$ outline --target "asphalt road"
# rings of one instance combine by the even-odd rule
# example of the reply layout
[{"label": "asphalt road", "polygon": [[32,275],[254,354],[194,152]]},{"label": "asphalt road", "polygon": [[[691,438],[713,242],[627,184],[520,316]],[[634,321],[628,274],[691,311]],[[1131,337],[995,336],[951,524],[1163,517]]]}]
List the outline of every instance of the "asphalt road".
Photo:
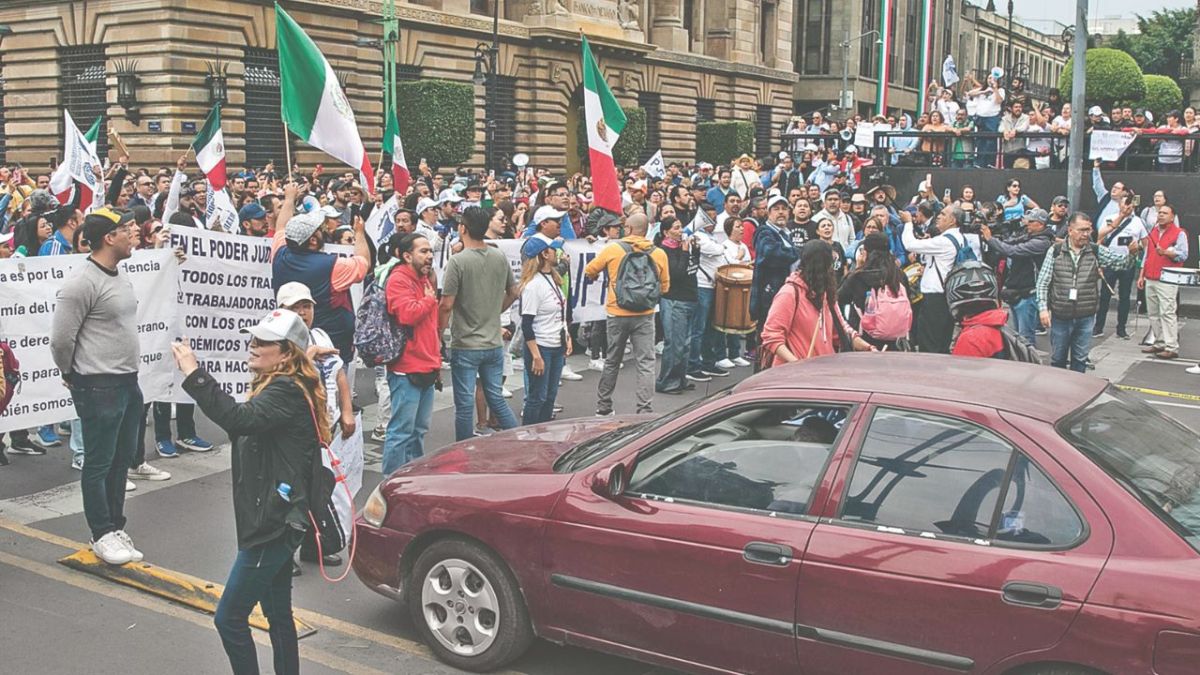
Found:
[{"label": "asphalt road", "polygon": [[[11,457],[11,466],[0,468],[0,616],[8,646],[0,671],[18,673],[70,673],[85,668],[98,672],[161,673],[169,665],[188,674],[229,672],[209,615],[56,564],[57,560],[79,548],[88,537],[78,490],[78,474],[69,468],[69,452],[64,445],[41,457]],[[173,460],[151,459],[152,463],[173,473],[173,480],[160,483],[140,482],[127,501],[128,529],[151,563],[207,580],[223,583],[235,553],[227,446],[203,455],[190,453]],[[397,604],[366,589],[353,574],[337,585],[324,582],[313,565],[305,565],[305,574],[295,581],[294,601],[298,616],[319,629],[300,643],[305,673],[456,673],[431,657]],[[1198,393],[1200,377],[1183,372],[1195,359],[1165,363],[1141,355],[1136,342],[1107,337],[1094,347],[1096,374],[1126,385],[1190,395]],[[531,675],[634,675],[667,671],[581,649],[540,643],[510,670]],[[594,411],[597,373],[585,370],[581,356],[571,360],[585,380],[565,383],[558,398],[566,407],[563,417],[590,416]],[[1200,430],[1200,400],[1139,393],[1162,411]],[[439,395],[427,447],[436,448],[453,441],[453,410],[448,391]],[[738,369],[731,378],[717,379],[684,396],[656,396],[657,412],[665,412],[749,376],[749,369]],[[364,406],[367,431],[374,423],[374,390],[369,372],[359,372],[357,404]],[[616,398],[618,412],[632,412],[634,372],[624,369]],[[1200,340],[1183,325],[1184,357],[1200,357]],[[271,671],[269,646],[264,632],[255,630],[263,672]],[[198,414],[200,433],[216,443],[226,443],[223,434]],[[359,502],[380,479],[377,464],[368,466]],[[519,412],[521,397],[519,386],[510,404]]]}]

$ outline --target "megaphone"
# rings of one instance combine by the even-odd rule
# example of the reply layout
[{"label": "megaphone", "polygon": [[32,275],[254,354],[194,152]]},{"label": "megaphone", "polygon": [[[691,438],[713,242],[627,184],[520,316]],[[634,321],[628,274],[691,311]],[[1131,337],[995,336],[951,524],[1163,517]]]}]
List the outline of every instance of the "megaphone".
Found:
[{"label": "megaphone", "polygon": [[853,138],[853,134],[851,130],[847,129],[842,129],[839,133],[840,138],[845,141],[849,142]]},{"label": "megaphone", "polygon": [[517,153],[513,155],[512,160],[513,165],[518,168],[523,168],[528,165],[530,159],[528,155],[524,153]]}]

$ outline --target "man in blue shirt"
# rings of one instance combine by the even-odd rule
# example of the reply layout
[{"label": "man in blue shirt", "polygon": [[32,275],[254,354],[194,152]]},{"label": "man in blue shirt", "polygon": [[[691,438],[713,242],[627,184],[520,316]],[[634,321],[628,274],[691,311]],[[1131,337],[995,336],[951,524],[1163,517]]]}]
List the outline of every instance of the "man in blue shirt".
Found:
[{"label": "man in blue shirt", "polygon": [[73,254],[72,240],[82,221],[82,213],[71,206],[63,206],[44,215],[50,221],[54,229],[53,234],[39,247],[38,256]]},{"label": "man in blue shirt", "polygon": [[715,207],[718,212],[724,209],[724,203],[727,195],[732,192],[731,185],[731,173],[729,169],[725,168],[721,168],[718,175],[718,183],[709,189],[706,194],[706,200]]}]

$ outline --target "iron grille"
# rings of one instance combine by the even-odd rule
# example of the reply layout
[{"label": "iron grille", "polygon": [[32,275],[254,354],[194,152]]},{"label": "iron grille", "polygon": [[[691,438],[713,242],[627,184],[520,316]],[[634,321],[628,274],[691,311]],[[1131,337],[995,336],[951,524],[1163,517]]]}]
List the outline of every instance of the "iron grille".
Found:
[{"label": "iron grille", "polygon": [[515,120],[517,78],[511,76],[497,75],[494,80],[492,94],[489,98],[486,113],[487,119],[494,122],[493,153],[494,166],[486,168],[499,171],[516,151],[516,118]]},{"label": "iron grille", "polygon": [[755,117],[755,137],[756,155],[760,157],[766,157],[774,152],[772,146],[774,138],[774,133],[772,117],[773,109],[771,105],[757,105]]},{"label": "iron grille", "polygon": [[246,47],[244,58],[245,80],[245,122],[246,164],[252,167],[263,167],[269,162],[275,162],[277,171],[287,172],[291,167],[286,167],[286,143],[292,143],[291,137],[285,137],[281,114],[280,77],[276,50]]},{"label": "iron grille", "polygon": [[654,92],[639,92],[637,98],[639,107],[644,110],[646,119],[646,141],[638,161],[645,163],[652,156],[661,149],[661,94]]},{"label": "iron grille", "polygon": [[713,99],[697,99],[696,106],[697,122],[711,122],[716,121],[716,101]]},{"label": "iron grille", "polygon": [[[100,124],[97,140],[97,155],[101,158],[106,157],[108,152],[105,53],[105,46],[85,45],[59,48],[60,80],[59,86],[61,107],[69,112],[75,124],[82,131],[86,131],[98,117]],[[65,136],[65,130],[60,136]]]}]

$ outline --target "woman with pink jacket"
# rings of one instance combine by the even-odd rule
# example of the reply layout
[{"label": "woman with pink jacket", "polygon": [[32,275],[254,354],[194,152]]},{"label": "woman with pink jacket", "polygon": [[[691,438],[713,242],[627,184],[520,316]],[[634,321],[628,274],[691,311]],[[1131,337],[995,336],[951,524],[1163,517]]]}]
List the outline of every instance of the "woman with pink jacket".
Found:
[{"label": "woman with pink jacket", "polygon": [[798,270],[794,271],[774,298],[761,333],[762,357],[767,367],[842,351],[843,341],[849,341],[855,351],[874,351],[875,348],[862,339],[845,321],[837,310],[832,248],[825,241],[815,240],[805,244],[802,250]]}]

